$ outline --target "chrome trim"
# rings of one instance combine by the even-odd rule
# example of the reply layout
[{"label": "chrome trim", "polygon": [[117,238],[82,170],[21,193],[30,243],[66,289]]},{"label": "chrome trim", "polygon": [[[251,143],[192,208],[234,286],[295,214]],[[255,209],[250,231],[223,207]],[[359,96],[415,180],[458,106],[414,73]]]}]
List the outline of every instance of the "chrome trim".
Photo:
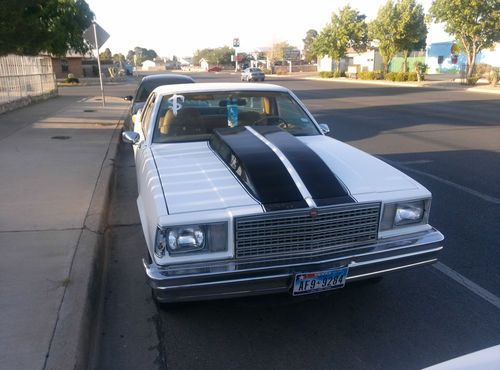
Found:
[{"label": "chrome trim", "polygon": [[375,242],[378,236],[381,203],[376,203],[357,203],[339,206],[321,207],[317,209],[317,215],[312,216],[309,209],[290,210],[256,215],[235,217],[234,223],[235,241],[235,253],[237,258],[262,258],[272,256],[303,255],[316,255],[321,252],[352,248]]},{"label": "chrome trim", "polygon": [[317,257],[288,258],[284,260],[252,261],[241,261],[229,260],[166,266],[159,266],[153,263],[149,264],[143,260],[143,264],[150,284],[159,300],[165,302],[184,301],[233,297],[282,292],[289,292],[294,273],[318,271],[349,265],[348,283],[359,280],[409,268],[430,264],[437,261],[437,255],[441,251],[444,238],[440,232],[434,229],[418,233],[379,241],[356,253],[352,251],[344,251]]},{"label": "chrome trim", "polygon": [[310,193],[306,187],[304,183],[295,169],[291,163],[281,151],[280,149],[262,135],[249,126],[244,127],[259,139],[271,149],[278,157],[286,168],[296,185],[303,198],[306,202],[310,208],[316,208],[317,206]]}]

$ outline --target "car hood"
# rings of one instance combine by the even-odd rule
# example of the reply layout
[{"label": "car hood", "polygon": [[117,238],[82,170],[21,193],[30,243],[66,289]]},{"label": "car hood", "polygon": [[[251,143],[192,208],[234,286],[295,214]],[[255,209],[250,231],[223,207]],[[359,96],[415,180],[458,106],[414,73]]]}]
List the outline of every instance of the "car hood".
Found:
[{"label": "car hood", "polygon": [[[251,187],[243,185],[242,180],[207,142],[191,142],[193,143],[153,144],[151,148],[159,174],[169,213],[171,214],[234,208],[232,207],[255,206],[261,203],[255,193],[251,192]],[[421,185],[406,175],[382,161],[349,145],[325,136],[318,135],[297,138],[318,155],[355,201],[382,201],[391,198],[392,193],[405,194],[428,192]],[[270,183],[276,180],[271,178]]]}]

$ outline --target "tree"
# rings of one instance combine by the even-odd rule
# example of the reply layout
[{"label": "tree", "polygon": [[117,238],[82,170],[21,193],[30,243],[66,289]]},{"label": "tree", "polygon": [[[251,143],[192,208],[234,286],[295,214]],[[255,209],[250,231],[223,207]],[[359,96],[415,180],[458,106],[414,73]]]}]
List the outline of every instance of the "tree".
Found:
[{"label": "tree", "polygon": [[88,51],[89,47],[83,38],[83,31],[91,25],[94,15],[85,0],[3,0],[0,15],[0,56],[11,53],[25,55],[36,55],[42,52],[50,53],[56,55],[65,55],[68,50],[84,53]]},{"label": "tree", "polygon": [[430,10],[430,16],[437,22],[441,22],[445,23],[445,31],[455,36],[460,47],[466,54],[468,63],[466,75],[468,83],[472,83],[472,78],[474,70],[476,56],[480,51],[493,46],[495,42],[500,41],[500,2],[497,0],[434,0]]},{"label": "tree", "polygon": [[387,72],[390,63],[398,51],[398,47],[396,42],[398,30],[397,28],[398,18],[395,5],[393,4],[392,0],[388,0],[385,5],[379,8],[377,16],[369,25],[369,37],[373,40],[377,41],[380,54],[381,54],[384,64],[384,71]]},{"label": "tree", "polygon": [[360,13],[356,10],[347,5],[339,11],[339,15],[333,12],[331,22],[325,26],[314,42],[314,49],[317,55],[327,55],[337,62],[337,71],[340,71],[340,60],[346,56],[349,48],[351,48],[358,52],[365,51],[368,44],[368,29],[365,20],[366,16]]},{"label": "tree", "polygon": [[315,51],[313,46],[314,42],[318,35],[317,31],[313,29],[311,29],[306,32],[306,37],[302,40],[304,44],[303,55],[304,53],[304,58],[307,63],[310,63],[317,58]]},{"label": "tree", "polygon": [[117,54],[113,54],[112,59],[113,61],[118,62],[125,62],[126,59],[124,55],[120,53],[115,53]]},{"label": "tree", "polygon": [[112,60],[113,57],[112,56],[111,50],[108,48],[107,48],[103,51],[105,52],[100,53],[99,56],[101,60],[106,61]]},{"label": "tree", "polygon": [[193,57],[193,64],[199,64],[202,58],[206,60],[209,64],[224,65],[231,65],[231,56],[234,55],[234,49],[227,46],[216,48],[215,49],[209,48],[202,49],[200,50],[196,50]]},{"label": "tree", "polygon": [[409,53],[413,50],[420,50],[425,48],[427,33],[427,29],[424,12],[422,5],[416,4],[415,0],[398,0],[395,5],[395,12],[397,16],[396,29],[396,48],[403,53],[403,72],[407,72],[407,61]]},{"label": "tree", "polygon": [[272,47],[266,54],[269,59],[274,61],[279,60],[284,60],[285,58],[285,54],[286,50],[292,49],[296,49],[295,48],[285,41],[281,41],[279,42],[275,42],[272,46]]},{"label": "tree", "polygon": [[136,47],[132,50],[129,50],[127,54],[126,60],[131,64],[135,66],[141,65],[145,60],[154,60],[158,56],[156,52],[152,49],[148,49],[141,47]]}]

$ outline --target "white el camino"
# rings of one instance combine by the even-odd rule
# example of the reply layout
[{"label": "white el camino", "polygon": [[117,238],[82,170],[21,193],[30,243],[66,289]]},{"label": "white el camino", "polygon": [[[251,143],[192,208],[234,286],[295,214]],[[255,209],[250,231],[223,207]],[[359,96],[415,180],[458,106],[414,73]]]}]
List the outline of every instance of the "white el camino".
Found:
[{"label": "white el camino", "polygon": [[375,278],[386,273],[433,263],[442,247],[443,235],[428,223],[432,194],[416,181],[377,158],[327,136],[328,126],[319,124],[294,94],[286,88],[268,84],[244,84],[197,83],[158,87],[152,92],[135,122],[134,131],[122,132],[123,140],[133,144],[138,182],[138,209],[149,254],[142,262],[155,298],[161,302],[198,300],[283,292],[302,295],[340,288],[356,280]]}]

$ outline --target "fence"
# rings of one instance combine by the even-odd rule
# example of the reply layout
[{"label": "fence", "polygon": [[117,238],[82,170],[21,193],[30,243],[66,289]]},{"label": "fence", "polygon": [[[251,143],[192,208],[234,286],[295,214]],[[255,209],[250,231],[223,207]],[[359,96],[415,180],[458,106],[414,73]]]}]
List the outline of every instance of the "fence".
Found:
[{"label": "fence", "polygon": [[52,68],[51,57],[35,56],[25,56],[9,55],[0,58],[0,105],[13,102],[21,99],[41,96],[55,92],[57,88],[55,77]]}]

